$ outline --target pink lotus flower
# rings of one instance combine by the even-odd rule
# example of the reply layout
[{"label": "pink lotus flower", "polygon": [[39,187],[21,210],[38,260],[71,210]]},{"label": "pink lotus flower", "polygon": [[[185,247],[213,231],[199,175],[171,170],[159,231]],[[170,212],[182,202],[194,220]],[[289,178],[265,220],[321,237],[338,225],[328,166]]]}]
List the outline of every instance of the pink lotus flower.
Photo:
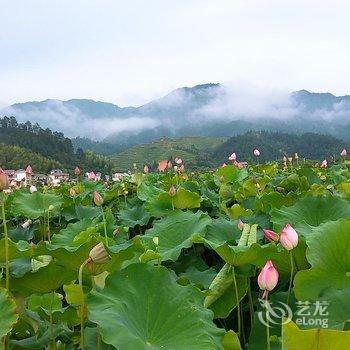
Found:
[{"label": "pink lotus flower", "polygon": [[26,173],[28,174],[32,174],[32,169],[31,165],[28,165],[25,170]]},{"label": "pink lotus flower", "polygon": [[283,228],[280,234],[280,242],[283,247],[287,250],[289,251],[296,247],[298,244],[298,234],[290,224],[286,224]]},{"label": "pink lotus flower", "polygon": [[247,167],[248,163],[246,162],[242,162],[234,161],[233,163],[237,168],[242,169],[246,167]]},{"label": "pink lotus flower", "polygon": [[228,159],[232,161],[235,161],[237,158],[236,153],[232,153],[229,157]]},{"label": "pink lotus flower", "polygon": [[175,159],[175,163],[179,165],[183,163],[181,162],[183,162],[181,158],[176,157]]},{"label": "pink lotus flower", "polygon": [[149,169],[148,165],[145,165],[143,171],[146,175],[149,171]]},{"label": "pink lotus flower", "polygon": [[75,175],[79,176],[81,172],[80,168],[78,167],[79,166],[75,167],[74,174],[75,172]]},{"label": "pink lotus flower", "polygon": [[95,173],[92,171],[88,173],[88,179],[90,180],[94,180],[96,177]]},{"label": "pink lotus flower", "polygon": [[264,291],[272,291],[276,286],[278,282],[279,275],[278,272],[273,265],[272,261],[268,260],[265,265],[260,272],[258,276],[258,284],[260,289]]},{"label": "pink lotus flower", "polygon": [[340,154],[341,157],[346,157],[347,155],[347,150],[345,149],[343,149]]},{"label": "pink lotus flower", "polygon": [[266,239],[270,242],[278,242],[280,238],[279,239],[279,235],[275,232],[271,230],[265,229],[263,229],[263,232]]},{"label": "pink lotus flower", "polygon": [[257,157],[260,156],[260,151],[258,149],[254,149],[253,153],[255,154],[253,155]]},{"label": "pink lotus flower", "polygon": [[327,160],[325,160],[327,159],[323,160],[320,166],[322,168],[327,168],[328,164]]},{"label": "pink lotus flower", "polygon": [[228,164],[224,163],[223,162],[222,167],[226,167],[227,165]]},{"label": "pink lotus flower", "polygon": [[167,168],[170,169],[172,168],[172,164],[170,160],[167,165]]}]

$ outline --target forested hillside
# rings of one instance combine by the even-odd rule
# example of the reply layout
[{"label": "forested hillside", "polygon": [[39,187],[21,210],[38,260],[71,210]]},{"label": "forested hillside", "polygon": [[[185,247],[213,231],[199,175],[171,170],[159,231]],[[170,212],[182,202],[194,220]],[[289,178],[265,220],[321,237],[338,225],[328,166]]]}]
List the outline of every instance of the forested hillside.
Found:
[{"label": "forested hillside", "polygon": [[61,132],[53,132],[49,129],[43,129],[37,124],[33,124],[29,122],[23,123],[18,123],[15,117],[4,117],[0,119],[0,139],[2,144],[1,149],[7,154],[1,156],[1,166],[8,168],[20,168],[26,166],[27,164],[36,165],[35,171],[46,171],[58,166],[67,170],[72,170],[77,164],[84,170],[94,169],[100,171],[110,171],[111,167],[109,161],[101,155],[96,155],[91,152],[85,152],[81,149],[75,151],[70,139],[65,137]]}]

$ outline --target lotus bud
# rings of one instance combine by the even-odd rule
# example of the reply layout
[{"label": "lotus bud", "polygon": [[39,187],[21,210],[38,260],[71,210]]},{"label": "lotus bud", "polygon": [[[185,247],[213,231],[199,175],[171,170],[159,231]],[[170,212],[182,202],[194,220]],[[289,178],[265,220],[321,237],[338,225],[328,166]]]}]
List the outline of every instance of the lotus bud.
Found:
[{"label": "lotus bud", "polygon": [[260,155],[260,151],[258,149],[254,149],[253,154],[254,152],[254,156],[259,157]]},{"label": "lotus bud", "polygon": [[38,192],[37,191],[37,190],[36,186],[33,185],[29,187],[31,188],[29,189],[30,193]]},{"label": "lotus bud", "polygon": [[170,160],[167,164],[167,168],[170,169],[172,168],[172,164]]},{"label": "lotus bud", "polygon": [[124,195],[128,195],[129,191],[128,193],[128,190],[125,190],[124,193]]},{"label": "lotus bud", "polygon": [[272,261],[268,260],[265,265],[262,269],[258,276],[258,284],[260,289],[264,291],[272,291],[276,286],[278,282],[279,275],[278,272],[273,265]]},{"label": "lotus bud", "polygon": [[174,197],[176,195],[177,191],[175,187],[176,186],[171,186],[168,192],[168,194],[172,197]]},{"label": "lotus bud", "polygon": [[340,154],[342,158],[343,157],[346,157],[347,155],[347,150],[345,149],[343,149]]},{"label": "lotus bud", "polygon": [[235,161],[237,158],[236,153],[232,153],[229,157],[228,159],[231,161]]},{"label": "lotus bud", "polygon": [[149,171],[149,167],[146,165],[145,164],[143,171],[146,175]]},{"label": "lotus bud", "polygon": [[237,223],[237,227],[241,232],[243,230],[244,226],[244,224],[242,220],[240,218]]},{"label": "lotus bud", "polygon": [[177,164],[179,165],[182,164],[182,162],[183,162],[181,158],[175,158],[176,165]]},{"label": "lotus bud", "polygon": [[111,259],[110,258],[107,251],[106,250],[103,243],[101,241],[100,243],[93,247],[90,252],[89,254],[89,258],[93,261],[92,262],[99,264],[103,264],[109,261]]},{"label": "lotus bud", "polygon": [[152,239],[153,243],[157,246],[159,245],[159,237],[153,237]]},{"label": "lotus bud", "polygon": [[94,191],[93,194],[93,200],[96,206],[102,206],[103,203],[103,199],[101,195],[96,191]]},{"label": "lotus bud", "polygon": [[271,230],[265,229],[263,229],[263,232],[266,239],[270,242],[272,242],[272,241],[277,243],[278,241],[279,243],[279,235],[275,232]]},{"label": "lotus bud", "polygon": [[277,186],[276,189],[277,192],[282,193],[284,192],[284,188],[279,186]]},{"label": "lotus bud", "polygon": [[32,223],[32,220],[30,219],[27,220],[20,226],[25,229],[29,228]]},{"label": "lotus bud", "polygon": [[184,164],[182,164],[179,169],[180,172],[183,173],[185,172],[185,168]]},{"label": "lotus bud", "polygon": [[28,175],[32,174],[32,169],[31,165],[28,165],[25,170],[26,174],[30,174]]},{"label": "lotus bud", "polygon": [[76,190],[75,192],[74,188],[70,188],[69,193],[71,197],[75,197],[76,195]]},{"label": "lotus bud", "polygon": [[291,164],[293,160],[293,158],[292,157],[288,157],[288,160]]},{"label": "lotus bud", "polygon": [[119,233],[119,227],[117,227],[113,232],[113,236],[116,237]]},{"label": "lotus bud", "polygon": [[178,168],[177,166],[173,166],[175,167],[173,168],[175,172],[179,169]]},{"label": "lotus bud", "polygon": [[225,180],[225,178],[222,174],[219,179],[220,182],[224,182]]},{"label": "lotus bud", "polygon": [[281,244],[285,249],[289,251],[296,247],[298,244],[298,235],[297,233],[290,224],[286,224],[283,228],[280,234],[280,242]]},{"label": "lotus bud", "polygon": [[9,181],[8,176],[0,167],[0,191],[2,191],[8,188],[9,186]]},{"label": "lotus bud", "polygon": [[226,167],[228,165],[225,163],[223,163],[221,167]]},{"label": "lotus bud", "polygon": [[283,162],[286,163],[287,161],[287,157],[285,156],[283,156]]},{"label": "lotus bud", "polygon": [[78,176],[81,174],[81,171],[79,167],[77,165],[74,170],[75,175]]},{"label": "lotus bud", "polygon": [[50,212],[54,210],[54,206],[53,205],[49,205],[48,210]]},{"label": "lotus bud", "polygon": [[297,161],[299,158],[298,153],[295,153],[294,156],[294,157]]}]

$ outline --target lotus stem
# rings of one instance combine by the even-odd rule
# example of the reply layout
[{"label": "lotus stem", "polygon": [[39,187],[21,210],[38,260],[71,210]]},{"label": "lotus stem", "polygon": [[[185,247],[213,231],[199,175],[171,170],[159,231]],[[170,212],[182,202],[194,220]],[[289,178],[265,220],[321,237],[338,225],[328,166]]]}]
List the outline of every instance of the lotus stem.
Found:
[{"label": "lotus stem", "polygon": [[105,242],[105,243],[108,248],[108,242],[107,229],[105,216],[104,211],[102,205],[101,208],[103,223],[104,228]]},{"label": "lotus stem", "polygon": [[294,269],[293,254],[291,249],[289,252],[290,261],[290,265],[291,269],[289,285],[288,290],[287,300],[286,304],[289,306],[291,292],[293,279]]},{"label": "lotus stem", "polygon": [[[266,308],[266,336],[267,346],[267,350],[270,350],[270,339],[269,322],[269,313],[267,305]],[[266,296],[266,300],[267,302],[267,298]]]},{"label": "lotus stem", "polygon": [[235,290],[237,309],[238,327],[238,333],[240,338],[242,336],[242,332],[241,327],[242,327],[241,322],[241,314],[238,291],[236,277],[235,271],[235,267],[233,265],[232,267],[233,281]]},{"label": "lotus stem", "polygon": [[10,274],[9,255],[9,241],[7,225],[6,218],[5,205],[5,201],[6,197],[3,193],[1,200],[1,206],[3,225],[4,229],[5,247],[5,263],[6,283],[6,288],[9,293],[10,291]]},{"label": "lotus stem", "polygon": [[81,305],[80,324],[80,329],[81,333],[80,342],[80,348],[83,350],[84,350],[84,330],[85,314],[84,316],[85,308],[85,302],[83,288],[82,280],[83,270],[86,265],[90,262],[91,262],[91,258],[88,258],[82,263],[79,269],[78,280],[81,293],[82,300],[81,301]]},{"label": "lotus stem", "polygon": [[251,289],[250,279],[249,278],[248,285],[248,294],[249,304],[250,316],[251,328],[253,327],[254,321],[254,310],[252,294]]}]

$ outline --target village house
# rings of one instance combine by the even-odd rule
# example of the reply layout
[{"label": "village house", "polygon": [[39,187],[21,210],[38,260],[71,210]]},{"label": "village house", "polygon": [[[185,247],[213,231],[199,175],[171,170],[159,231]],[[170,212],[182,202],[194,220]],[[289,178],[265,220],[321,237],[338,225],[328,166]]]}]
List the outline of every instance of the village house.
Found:
[{"label": "village house", "polygon": [[68,181],[69,179],[69,175],[68,173],[64,173],[62,170],[58,169],[55,169],[51,170],[48,176],[48,183],[54,186],[58,186],[61,182]]}]

